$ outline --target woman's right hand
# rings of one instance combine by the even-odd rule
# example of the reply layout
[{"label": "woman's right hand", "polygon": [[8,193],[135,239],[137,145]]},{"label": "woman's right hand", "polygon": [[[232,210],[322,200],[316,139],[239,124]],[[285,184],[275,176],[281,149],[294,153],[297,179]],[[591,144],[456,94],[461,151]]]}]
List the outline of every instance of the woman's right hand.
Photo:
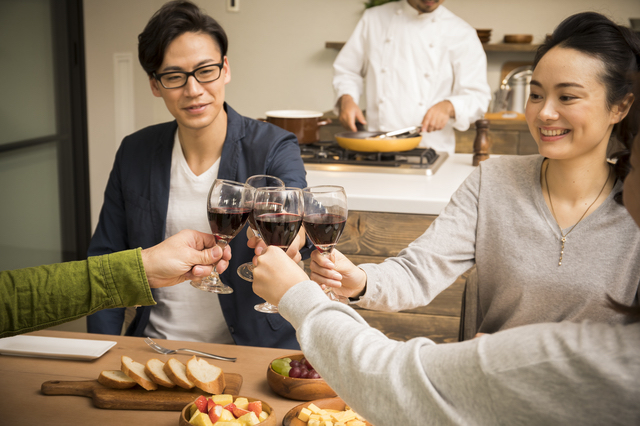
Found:
[{"label": "woman's right hand", "polygon": [[335,294],[347,297],[356,297],[362,294],[366,285],[367,277],[365,272],[354,264],[335,248],[328,257],[322,256],[319,250],[314,250],[311,255],[310,269],[311,273],[310,278],[322,286],[332,287]]}]

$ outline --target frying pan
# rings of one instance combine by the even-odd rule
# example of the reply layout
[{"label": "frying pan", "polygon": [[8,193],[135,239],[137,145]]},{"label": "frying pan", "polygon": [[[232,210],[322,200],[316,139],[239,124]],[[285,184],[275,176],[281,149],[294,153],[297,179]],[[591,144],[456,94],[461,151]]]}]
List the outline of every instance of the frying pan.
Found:
[{"label": "frying pan", "polygon": [[384,134],[385,132],[356,131],[358,132],[342,132],[334,135],[337,142],[342,148],[354,151],[365,152],[391,152],[408,151],[417,147],[423,137],[418,133],[414,133],[404,136],[380,138],[378,136]]}]

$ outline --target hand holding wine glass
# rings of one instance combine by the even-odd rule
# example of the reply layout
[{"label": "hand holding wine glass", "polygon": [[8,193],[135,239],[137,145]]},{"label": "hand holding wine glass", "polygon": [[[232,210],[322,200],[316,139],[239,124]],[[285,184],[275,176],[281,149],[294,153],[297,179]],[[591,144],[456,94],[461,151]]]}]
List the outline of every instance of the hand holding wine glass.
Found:
[{"label": "hand holding wine glass", "polygon": [[[256,175],[249,177],[244,184],[252,188],[275,187],[285,188],[284,182],[279,178],[267,175]],[[253,279],[253,262],[246,262],[238,267],[237,272],[240,277],[247,281],[251,282]],[[256,227],[253,214],[250,214],[248,219],[250,228],[256,236],[261,237]],[[252,200],[251,204],[253,210],[254,201]]]},{"label": "hand holding wine glass", "polygon": [[[270,246],[276,246],[286,251],[298,234],[302,224],[303,208],[303,198],[302,191],[298,188],[272,188],[259,188],[255,190],[253,214],[256,226],[264,242]],[[277,307],[266,302],[255,306],[256,311],[267,313],[278,313]]]},{"label": "hand holding wine glass", "polygon": [[[306,233],[323,257],[328,257],[340,238],[346,223],[348,210],[346,194],[343,187],[328,185],[308,187],[303,190],[304,200],[304,217],[303,222]],[[348,303],[348,298],[336,294],[331,287],[327,287],[325,291],[332,300]]]},{"label": "hand holding wine glass", "polygon": [[[251,212],[251,204],[253,200],[254,189],[243,184],[228,180],[216,179],[213,183],[209,192],[207,202],[207,214],[211,230],[216,240],[217,245],[224,249],[244,226]],[[222,283],[215,266],[210,276],[199,281],[195,280],[190,281],[192,286],[202,290],[220,294],[231,294],[233,289]]]}]

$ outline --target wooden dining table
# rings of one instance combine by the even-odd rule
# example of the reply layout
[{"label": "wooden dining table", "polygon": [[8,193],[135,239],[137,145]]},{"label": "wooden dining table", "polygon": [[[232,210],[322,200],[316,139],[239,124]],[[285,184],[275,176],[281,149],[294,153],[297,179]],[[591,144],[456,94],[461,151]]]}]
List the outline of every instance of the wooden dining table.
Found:
[{"label": "wooden dining table", "polygon": [[[187,354],[165,355],[155,352],[139,337],[117,336],[46,330],[42,330],[28,335],[94,340],[108,340],[118,342],[102,356],[92,360],[78,360],[5,355],[0,355],[0,424],[4,426],[41,424],[51,426],[90,425],[178,426],[180,411],[156,411],[101,409],[94,406],[91,398],[81,396],[45,395],[41,392],[41,385],[45,382],[54,380],[75,381],[97,379],[102,370],[120,370],[121,356],[126,355],[139,362],[144,363],[153,357],[165,361],[174,356],[184,363],[193,356]],[[267,383],[266,374],[270,362],[277,357],[302,352],[288,349],[279,349],[155,339],[160,345],[174,349],[185,347],[224,356],[237,358],[237,362],[207,360],[221,368],[224,372],[241,374],[243,381],[239,395],[260,399],[269,404],[275,412],[278,426],[282,424],[282,420],[288,411],[303,402],[286,399],[274,393]]]}]

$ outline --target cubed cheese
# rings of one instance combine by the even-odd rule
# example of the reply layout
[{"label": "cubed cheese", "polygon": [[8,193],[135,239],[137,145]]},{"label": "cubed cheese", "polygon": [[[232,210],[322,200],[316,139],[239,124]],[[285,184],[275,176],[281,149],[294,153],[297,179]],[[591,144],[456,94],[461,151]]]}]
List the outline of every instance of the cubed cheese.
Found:
[{"label": "cubed cheese", "polygon": [[311,403],[308,407],[311,412],[315,414],[319,414],[321,410],[320,408],[315,405],[316,404]]},{"label": "cubed cheese", "polygon": [[302,408],[297,418],[304,422],[308,422],[309,418],[312,413],[308,408]]}]

